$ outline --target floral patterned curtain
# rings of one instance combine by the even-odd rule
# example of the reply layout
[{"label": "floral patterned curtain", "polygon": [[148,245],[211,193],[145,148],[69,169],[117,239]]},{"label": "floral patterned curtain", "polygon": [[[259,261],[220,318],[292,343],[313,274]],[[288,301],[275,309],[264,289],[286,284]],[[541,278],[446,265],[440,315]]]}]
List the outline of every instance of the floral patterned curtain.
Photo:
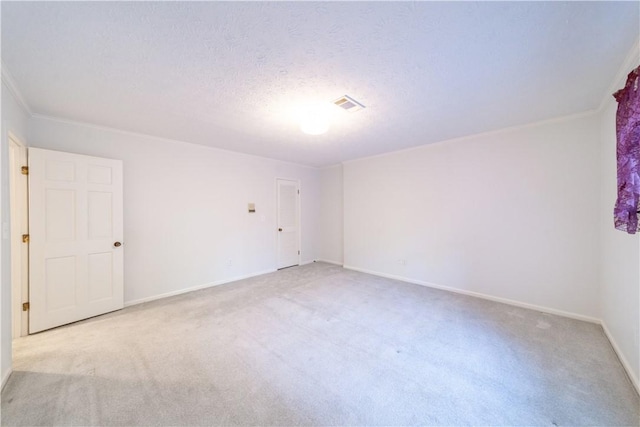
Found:
[{"label": "floral patterned curtain", "polygon": [[614,209],[614,220],[615,228],[633,234],[640,230],[638,222],[638,213],[640,209],[640,128],[640,67],[636,67],[628,76],[625,87],[613,95],[618,103],[616,122],[617,148],[617,173],[618,197]]}]

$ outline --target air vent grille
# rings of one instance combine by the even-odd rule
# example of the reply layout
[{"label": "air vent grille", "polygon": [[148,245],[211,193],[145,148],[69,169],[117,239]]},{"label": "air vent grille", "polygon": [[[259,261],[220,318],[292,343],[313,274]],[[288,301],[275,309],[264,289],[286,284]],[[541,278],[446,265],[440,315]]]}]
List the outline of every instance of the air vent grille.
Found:
[{"label": "air vent grille", "polygon": [[365,106],[347,95],[345,95],[334,101],[334,104],[343,109],[350,112],[354,112],[365,108]]}]

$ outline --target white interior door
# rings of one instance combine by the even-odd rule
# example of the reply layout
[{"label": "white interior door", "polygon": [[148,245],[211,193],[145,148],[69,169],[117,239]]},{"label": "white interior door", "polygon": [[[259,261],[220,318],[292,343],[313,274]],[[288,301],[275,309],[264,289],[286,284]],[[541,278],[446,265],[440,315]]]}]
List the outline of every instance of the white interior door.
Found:
[{"label": "white interior door", "polygon": [[29,148],[29,217],[30,245],[29,332],[33,333],[119,309],[123,307],[123,196],[122,161],[40,149]]},{"label": "white interior door", "polygon": [[278,269],[299,265],[299,245],[300,241],[299,234],[299,190],[297,181],[277,179],[277,198],[278,248]]}]

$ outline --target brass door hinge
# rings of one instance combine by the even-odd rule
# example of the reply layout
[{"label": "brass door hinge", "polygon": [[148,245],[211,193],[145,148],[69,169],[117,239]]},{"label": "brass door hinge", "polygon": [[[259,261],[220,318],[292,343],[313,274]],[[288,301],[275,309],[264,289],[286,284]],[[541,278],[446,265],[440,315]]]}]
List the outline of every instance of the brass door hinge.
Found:
[{"label": "brass door hinge", "polygon": [[29,170],[28,166],[22,166],[21,169],[21,173],[24,175],[28,175]]},{"label": "brass door hinge", "polygon": [[28,302],[26,302],[22,304],[22,310],[25,311],[29,311],[30,307],[30,303]]},{"label": "brass door hinge", "polygon": [[28,243],[29,241],[29,234],[24,234],[23,233],[22,238],[23,243]]}]

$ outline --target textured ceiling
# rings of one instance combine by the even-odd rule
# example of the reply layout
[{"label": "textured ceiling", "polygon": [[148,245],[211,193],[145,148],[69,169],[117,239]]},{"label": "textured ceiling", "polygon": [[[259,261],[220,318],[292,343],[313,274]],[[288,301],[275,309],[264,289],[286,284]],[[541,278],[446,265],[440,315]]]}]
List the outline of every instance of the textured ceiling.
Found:
[{"label": "textured ceiling", "polygon": [[[73,2],[2,2],[2,62],[7,66],[31,110],[36,113],[318,166],[466,135],[518,125],[597,108],[639,33],[639,2]],[[352,114],[335,108],[330,131],[320,137],[301,134],[295,116],[306,103],[333,100],[348,93],[368,108]]]}]

